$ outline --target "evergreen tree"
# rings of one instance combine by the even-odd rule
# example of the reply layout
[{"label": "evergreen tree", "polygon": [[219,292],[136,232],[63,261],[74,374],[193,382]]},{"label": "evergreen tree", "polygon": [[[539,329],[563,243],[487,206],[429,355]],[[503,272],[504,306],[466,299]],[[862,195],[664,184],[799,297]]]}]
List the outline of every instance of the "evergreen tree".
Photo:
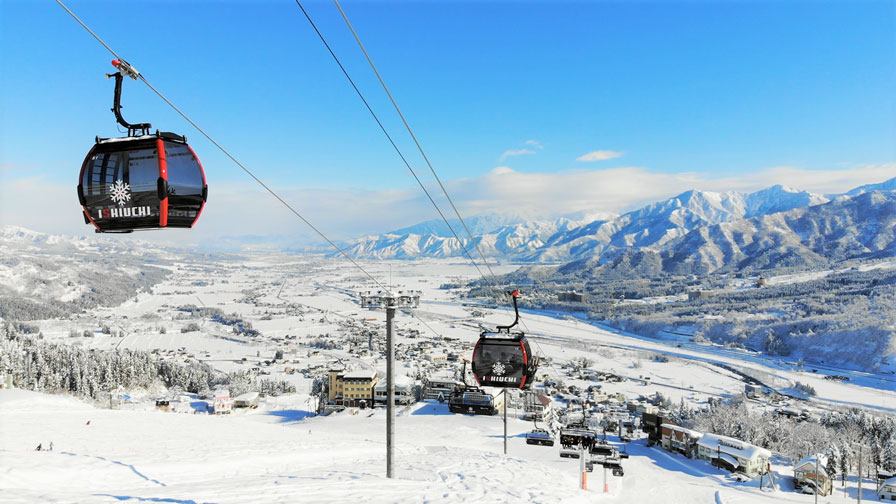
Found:
[{"label": "evergreen tree", "polygon": [[896,472],[896,436],[892,432],[888,437],[883,446],[881,452],[881,466],[884,471]]},{"label": "evergreen tree", "polygon": [[833,479],[837,473],[837,469],[839,465],[840,461],[840,454],[838,449],[836,445],[832,444],[827,451],[827,463],[825,467],[825,470],[831,479]]},{"label": "evergreen tree", "polygon": [[845,487],[845,480],[851,468],[851,461],[852,453],[849,444],[843,442],[840,447],[839,470],[841,477],[841,485]]}]

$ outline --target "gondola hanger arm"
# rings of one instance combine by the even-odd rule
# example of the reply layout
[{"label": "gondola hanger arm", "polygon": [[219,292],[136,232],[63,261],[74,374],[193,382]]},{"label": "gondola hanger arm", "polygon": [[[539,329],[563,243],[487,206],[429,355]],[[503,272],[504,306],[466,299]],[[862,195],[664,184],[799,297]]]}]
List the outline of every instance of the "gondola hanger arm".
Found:
[{"label": "gondola hanger arm", "polygon": [[509,332],[512,327],[516,326],[519,321],[519,315],[518,308],[517,299],[519,295],[519,289],[512,290],[506,293],[512,297],[515,314],[515,319],[513,323],[509,325],[505,326],[497,326],[496,328],[498,332]]}]

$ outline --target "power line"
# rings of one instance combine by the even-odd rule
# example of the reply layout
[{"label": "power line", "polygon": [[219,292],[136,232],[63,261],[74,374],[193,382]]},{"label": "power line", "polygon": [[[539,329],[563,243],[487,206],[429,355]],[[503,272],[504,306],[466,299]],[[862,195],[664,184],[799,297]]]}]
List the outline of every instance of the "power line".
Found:
[{"label": "power line", "polygon": [[[146,80],[144,76],[135,70],[138,78],[142,81],[166,103],[232,161],[266,190],[297,217],[301,220],[368,277],[384,291],[389,292],[388,288],[381,283],[361,266],[322,232],[254,174],[183,112],[166,97]],[[112,54],[121,61],[127,61],[122,58],[92,30],[82,21],[60,0],[55,0],[62,7],[83,27]]]},{"label": "power line", "polygon": [[378,117],[341,62],[312,19],[299,0],[295,0],[298,6],[345,76],[396,152],[415,179],[428,198],[431,203],[456,239],[464,252],[482,276],[484,277],[481,270],[463,244],[463,242],[453,228],[426,188]]},{"label": "power line", "polygon": [[482,260],[493,277],[495,276],[478,243],[477,243],[443,184],[425,153],[420,143],[408,123],[397,104],[380,74],[347,17],[338,0],[334,0],[334,2],[374,72],[418,149],[439,185],[451,206],[470,238],[471,242],[476,248]]}]

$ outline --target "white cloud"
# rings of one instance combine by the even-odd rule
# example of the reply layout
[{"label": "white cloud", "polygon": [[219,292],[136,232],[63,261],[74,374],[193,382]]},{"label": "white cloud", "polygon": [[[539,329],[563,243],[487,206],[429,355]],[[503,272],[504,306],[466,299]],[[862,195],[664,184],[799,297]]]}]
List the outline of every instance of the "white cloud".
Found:
[{"label": "white cloud", "polygon": [[528,145],[539,149],[544,149],[543,145],[538,141],[536,140],[527,140],[524,145]]},{"label": "white cloud", "polygon": [[606,160],[620,157],[624,154],[616,151],[608,150],[599,150],[590,152],[579,157],[575,160],[582,162],[590,162]]},{"label": "white cloud", "polygon": [[499,161],[503,161],[507,159],[506,158],[515,156],[536,154],[536,152],[530,149],[524,149],[513,150],[509,150],[505,151],[499,159]]},{"label": "white cloud", "polygon": [[[821,193],[842,193],[861,185],[886,181],[896,173],[896,163],[854,166],[840,170],[808,170],[792,167],[772,167],[743,175],[721,177],[700,172],[660,173],[639,167],[622,167],[599,170],[571,170],[555,173],[520,173],[506,166],[499,166],[479,176],[445,181],[446,188],[464,217],[486,213],[510,213],[537,218],[546,218],[582,211],[619,213],[693,189],[713,191],[754,191],[778,184]],[[278,193],[300,213],[332,239],[341,240],[384,232],[439,217],[419,187],[409,185],[400,189],[378,190],[278,188]],[[218,184],[210,187],[209,202],[194,230],[139,233],[118,238],[212,245],[228,237],[246,235],[275,237],[295,243],[321,243],[319,237],[266,192],[243,183]],[[71,235],[92,235],[92,227],[84,225],[74,188],[71,184],[57,184],[43,176],[13,179],[7,171],[0,186],[0,225],[11,224],[43,232]],[[447,217],[453,217],[453,212],[438,189],[430,184],[429,189]]]}]

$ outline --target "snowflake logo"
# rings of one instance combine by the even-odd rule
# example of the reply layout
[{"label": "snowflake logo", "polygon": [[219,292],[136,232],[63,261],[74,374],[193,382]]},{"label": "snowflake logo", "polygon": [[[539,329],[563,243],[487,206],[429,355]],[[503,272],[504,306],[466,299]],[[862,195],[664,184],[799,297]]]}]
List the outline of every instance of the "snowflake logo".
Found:
[{"label": "snowflake logo", "polygon": [[504,374],[506,370],[504,364],[500,362],[496,362],[492,367],[492,370],[494,374],[499,375],[499,376]]},{"label": "snowflake logo", "polygon": [[109,190],[111,194],[111,199],[120,206],[122,206],[131,199],[130,188],[129,184],[123,182],[123,180],[118,180],[109,186]]}]

